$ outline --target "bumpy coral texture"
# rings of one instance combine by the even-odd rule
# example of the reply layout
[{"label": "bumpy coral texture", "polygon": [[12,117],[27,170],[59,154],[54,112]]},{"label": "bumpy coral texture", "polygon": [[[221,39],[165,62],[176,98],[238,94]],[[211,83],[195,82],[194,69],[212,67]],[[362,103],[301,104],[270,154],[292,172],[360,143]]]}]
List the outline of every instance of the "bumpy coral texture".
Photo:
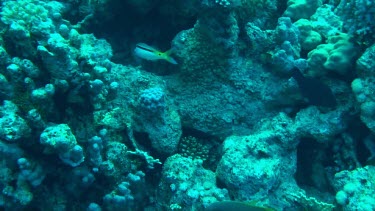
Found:
[{"label": "bumpy coral texture", "polygon": [[375,37],[375,17],[375,3],[371,0],[342,0],[337,8],[337,13],[341,15],[344,21],[344,27],[349,33],[357,35],[364,36]]},{"label": "bumpy coral texture", "polygon": [[[344,0],[340,2],[316,0],[194,0],[188,1],[116,0],[19,0],[3,0],[1,8],[0,53],[0,209],[9,210],[203,210],[218,201],[250,201],[279,210],[332,210],[335,206],[347,210],[374,210],[374,170],[370,164],[375,154],[375,86],[374,3],[370,0]],[[338,104],[334,109],[314,106],[304,99],[290,69],[298,67],[302,74],[325,83],[332,91]],[[132,53],[135,45],[140,42],[166,49],[170,47],[178,65],[134,58]]]}]

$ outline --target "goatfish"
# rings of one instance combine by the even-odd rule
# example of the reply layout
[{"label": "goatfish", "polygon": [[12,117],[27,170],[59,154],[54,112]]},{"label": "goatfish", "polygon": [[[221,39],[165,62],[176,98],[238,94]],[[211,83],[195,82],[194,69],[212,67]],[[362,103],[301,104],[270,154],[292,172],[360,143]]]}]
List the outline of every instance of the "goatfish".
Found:
[{"label": "goatfish", "polygon": [[170,55],[172,51],[171,50],[165,51],[167,52],[162,52],[144,43],[138,43],[135,48],[134,51],[135,55],[143,59],[149,60],[152,61],[160,60],[164,60],[170,63],[174,64],[178,64]]},{"label": "goatfish", "polygon": [[274,211],[274,209],[266,207],[262,207],[254,205],[256,203],[254,202],[248,202],[230,201],[222,201],[218,202],[215,202],[209,205],[205,210],[206,211]]}]

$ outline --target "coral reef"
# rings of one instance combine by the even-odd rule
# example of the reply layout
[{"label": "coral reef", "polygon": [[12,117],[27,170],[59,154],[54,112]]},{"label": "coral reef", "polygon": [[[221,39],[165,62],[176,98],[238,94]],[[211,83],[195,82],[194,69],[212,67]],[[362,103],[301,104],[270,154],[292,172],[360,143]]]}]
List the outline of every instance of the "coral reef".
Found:
[{"label": "coral reef", "polygon": [[[0,210],[86,210],[90,211],[143,210],[206,210],[218,204],[252,204],[253,208],[265,207],[276,210],[374,210],[375,112],[375,55],[374,32],[375,3],[370,0],[323,1],[319,0],[193,0],[189,1],[113,0],[1,0],[0,12]],[[134,46],[143,47],[138,43],[146,43],[151,48],[167,50],[161,52],[147,48],[142,49],[147,57],[134,53]],[[310,101],[312,95],[335,102],[333,106],[326,106]],[[177,60],[175,64],[142,58],[160,58],[160,55],[170,55]],[[302,86],[302,79],[310,85]],[[300,78],[294,77],[297,70]]]},{"label": "coral reef", "polygon": [[158,200],[164,204],[169,205],[169,209],[185,209],[189,207],[193,207],[196,209],[202,210],[212,203],[229,199],[228,191],[225,189],[218,188],[215,182],[215,173],[202,167],[202,160],[198,159],[193,160],[190,158],[185,158],[178,154],[176,154],[168,158],[165,162],[163,168],[160,186],[160,192]]},{"label": "coral reef", "polygon": [[343,25],[346,30],[350,33],[355,35],[371,37],[374,37],[374,26],[375,6],[372,1],[368,0],[342,0],[335,11],[345,20]]},{"label": "coral reef", "polygon": [[359,168],[352,171],[345,170],[335,175],[334,181],[333,185],[337,191],[336,195],[336,199],[337,203],[346,208],[344,210],[372,210],[375,208],[375,204],[372,197],[374,193],[374,189],[372,181],[374,180],[374,170],[375,170],[373,166],[368,166],[363,168]]}]

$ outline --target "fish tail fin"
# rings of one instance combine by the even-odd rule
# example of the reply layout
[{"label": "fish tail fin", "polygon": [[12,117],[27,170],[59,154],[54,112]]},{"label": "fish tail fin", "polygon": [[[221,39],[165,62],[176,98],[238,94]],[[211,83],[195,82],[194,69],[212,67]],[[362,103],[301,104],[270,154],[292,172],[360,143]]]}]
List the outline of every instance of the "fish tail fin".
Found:
[{"label": "fish tail fin", "polygon": [[173,48],[170,49],[164,52],[165,55],[170,56],[173,52]]},{"label": "fish tail fin", "polygon": [[167,60],[168,62],[176,65],[177,64],[178,64],[176,60],[173,58],[169,56],[166,58],[166,62]]},{"label": "fish tail fin", "polygon": [[175,59],[170,56],[173,52],[173,48],[170,49],[165,52],[164,51],[166,61],[167,61],[173,64],[178,64]]}]

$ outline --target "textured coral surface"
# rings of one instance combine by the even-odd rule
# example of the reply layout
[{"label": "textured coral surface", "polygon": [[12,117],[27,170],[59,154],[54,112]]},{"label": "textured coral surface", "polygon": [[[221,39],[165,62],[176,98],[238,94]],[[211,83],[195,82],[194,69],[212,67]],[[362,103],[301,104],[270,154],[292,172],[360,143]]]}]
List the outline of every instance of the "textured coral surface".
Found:
[{"label": "textured coral surface", "polygon": [[160,210],[239,210],[239,206],[245,210],[262,209],[295,211],[304,210],[375,210],[374,186],[375,142],[375,4],[373,0],[157,0],[0,0],[0,210],[85,210],[89,211]]}]

